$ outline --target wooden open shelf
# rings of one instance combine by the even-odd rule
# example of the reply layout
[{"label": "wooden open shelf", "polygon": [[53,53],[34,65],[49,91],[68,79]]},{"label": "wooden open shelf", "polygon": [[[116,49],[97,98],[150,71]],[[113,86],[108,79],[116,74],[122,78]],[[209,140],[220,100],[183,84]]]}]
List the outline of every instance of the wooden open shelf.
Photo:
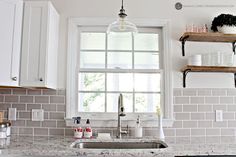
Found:
[{"label": "wooden open shelf", "polygon": [[189,65],[185,66],[185,67],[181,69],[181,71],[183,74],[183,86],[185,89],[186,85],[186,79],[188,72],[213,72],[228,73],[232,73],[234,74],[234,78],[235,88],[236,86],[236,67],[232,67],[220,66],[194,66]]},{"label": "wooden open shelf", "polygon": [[188,41],[205,42],[221,42],[232,43],[233,49],[234,54],[235,52],[236,34],[231,34],[215,33],[199,33],[189,32],[185,32],[180,38],[179,40],[182,42],[182,55],[185,56],[185,42]]}]

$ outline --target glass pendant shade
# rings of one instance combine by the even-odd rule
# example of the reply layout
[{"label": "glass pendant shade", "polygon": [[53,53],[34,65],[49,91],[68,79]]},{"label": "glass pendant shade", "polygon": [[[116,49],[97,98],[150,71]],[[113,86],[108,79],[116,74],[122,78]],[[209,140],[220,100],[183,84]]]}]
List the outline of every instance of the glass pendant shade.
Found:
[{"label": "glass pendant shade", "polygon": [[122,5],[120,10],[119,17],[116,21],[112,23],[108,26],[107,33],[116,32],[124,32],[137,33],[138,31],[138,30],[135,24],[132,23],[128,21],[126,17],[128,15],[125,12],[123,5],[123,0],[122,1]]},{"label": "glass pendant shade", "polygon": [[138,31],[138,30],[135,24],[132,23],[126,20],[128,19],[125,18],[119,18],[114,22],[112,23],[108,26],[107,33],[116,32],[126,32],[137,33]]}]

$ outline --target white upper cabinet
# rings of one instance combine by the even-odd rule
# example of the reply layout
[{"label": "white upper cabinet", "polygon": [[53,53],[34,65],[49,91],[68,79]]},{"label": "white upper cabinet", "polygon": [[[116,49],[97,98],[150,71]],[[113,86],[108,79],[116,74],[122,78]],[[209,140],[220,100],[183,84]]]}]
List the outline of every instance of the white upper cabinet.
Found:
[{"label": "white upper cabinet", "polygon": [[23,2],[20,0],[0,0],[0,22],[1,20],[0,29],[0,86],[19,86],[19,77],[20,63],[21,41],[22,22],[23,8]]},{"label": "white upper cabinet", "polygon": [[21,76],[20,85],[24,87],[41,87],[57,89],[57,59],[58,45],[59,23],[59,15],[53,6],[50,1],[25,1],[24,12],[23,31],[22,46],[21,69]]}]

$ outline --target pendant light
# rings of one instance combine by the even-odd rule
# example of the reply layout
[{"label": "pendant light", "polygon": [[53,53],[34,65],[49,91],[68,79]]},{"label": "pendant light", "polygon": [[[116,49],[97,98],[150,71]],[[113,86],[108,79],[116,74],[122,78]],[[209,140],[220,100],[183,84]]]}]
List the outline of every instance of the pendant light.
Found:
[{"label": "pendant light", "polygon": [[112,23],[108,26],[107,33],[116,32],[124,32],[137,33],[138,31],[138,30],[135,24],[131,23],[132,22],[127,21],[127,13],[126,15],[125,10],[123,6],[123,0],[122,1],[122,5],[120,10],[119,17],[116,21]]}]

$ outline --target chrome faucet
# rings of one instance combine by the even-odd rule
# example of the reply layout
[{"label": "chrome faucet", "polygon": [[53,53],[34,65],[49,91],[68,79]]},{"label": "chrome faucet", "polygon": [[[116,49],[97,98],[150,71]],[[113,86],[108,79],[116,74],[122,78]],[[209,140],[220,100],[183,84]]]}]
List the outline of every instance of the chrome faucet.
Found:
[{"label": "chrome faucet", "polygon": [[128,134],[128,125],[127,127],[127,131],[122,130],[121,125],[121,117],[122,117],[126,116],[124,112],[123,100],[123,96],[124,95],[120,94],[118,100],[118,119],[117,134],[117,138],[121,138],[121,135],[124,134]]}]

